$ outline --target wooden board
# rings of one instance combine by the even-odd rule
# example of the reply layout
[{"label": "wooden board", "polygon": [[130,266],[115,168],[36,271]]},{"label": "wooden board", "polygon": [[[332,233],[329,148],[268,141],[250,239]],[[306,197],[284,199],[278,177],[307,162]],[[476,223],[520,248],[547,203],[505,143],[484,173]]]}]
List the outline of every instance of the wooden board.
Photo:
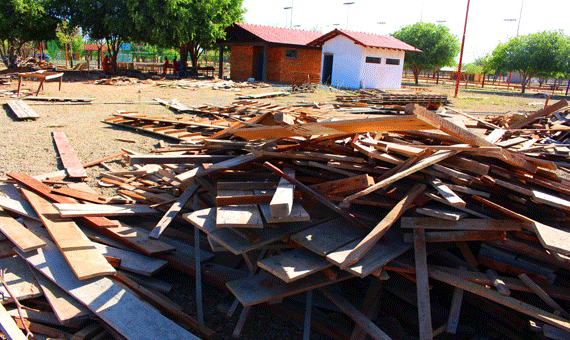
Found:
[{"label": "wooden board", "polygon": [[[17,300],[21,301],[26,299],[38,297],[42,295],[42,292],[27,264],[18,256],[0,258],[0,268],[5,271],[5,276],[4,278],[10,290]],[[6,304],[12,302],[11,298],[4,286],[0,284],[0,304]]]},{"label": "wooden board", "polygon": [[298,203],[294,203],[291,208],[290,214],[286,216],[280,216],[274,217],[270,210],[270,204],[265,203],[263,204],[259,204],[259,207],[264,218],[267,223],[278,223],[297,222],[310,221],[310,216],[302,206]]},{"label": "wooden board", "polygon": [[31,218],[39,221],[39,217],[28,202],[23,199],[17,200],[4,197],[0,197],[0,208],[7,210],[25,217]]},{"label": "wooden board", "polygon": [[316,223],[312,221],[296,223],[285,223],[280,225],[279,228],[269,228],[255,229],[254,232],[258,239],[257,242],[253,242],[228,229],[216,227],[215,217],[216,215],[216,208],[209,208],[182,215],[184,218],[209,236],[215,241],[223,246],[229,251],[237,255],[262,247],[273,242],[277,241],[308,228]]},{"label": "wooden board", "polygon": [[129,155],[129,164],[133,165],[134,164],[188,164],[217,163],[228,160],[234,158],[234,156],[228,155],[180,155],[176,156],[166,155]]},{"label": "wooden board", "polygon": [[457,221],[468,216],[468,213],[464,212],[445,209],[440,209],[428,207],[423,207],[419,208],[416,208],[415,212],[421,214],[442,219],[447,220],[453,221]]},{"label": "wooden board", "polygon": [[263,273],[246,278],[228,282],[226,285],[228,288],[245,307],[271,301],[293,295],[348,279],[354,277],[350,274],[342,272],[332,279],[321,273],[316,273],[310,276],[303,278],[292,283],[287,283],[269,273]]},{"label": "wooden board", "polygon": [[[78,200],[95,203],[103,204],[108,203],[111,199],[107,197],[101,196],[93,192],[91,188],[84,190],[67,186],[69,187],[63,187],[52,189],[52,192],[57,194],[66,196],[74,198]],[[82,184],[88,186],[84,183],[75,183],[78,184]]]},{"label": "wooden board", "polygon": [[530,228],[530,224],[524,222],[513,220],[500,220],[478,219],[463,219],[456,221],[444,220],[437,218],[409,217],[402,217],[401,222],[401,228],[417,228],[443,230],[462,230],[485,231],[519,231],[524,225],[526,230]]},{"label": "wooden board", "polygon": [[117,258],[121,260],[119,267],[120,269],[147,276],[152,276],[167,265],[167,261],[162,260],[149,257],[138,253],[127,251],[98,243],[94,243],[95,247],[100,251],[102,255],[109,257]]},{"label": "wooden board", "polygon": [[540,204],[544,204],[555,208],[563,210],[570,213],[570,201],[554,195],[536,189],[532,189],[532,200]]},{"label": "wooden board", "polygon": [[30,108],[26,103],[21,100],[10,100],[12,101],[7,101],[6,103],[10,108],[16,116],[17,118],[21,120],[26,119],[36,119],[40,117],[37,113]]},{"label": "wooden board", "polygon": [[272,139],[275,138],[284,138],[302,136],[325,135],[339,135],[377,131],[395,131],[418,130],[433,129],[433,126],[418,119],[415,115],[399,116],[387,116],[378,117],[376,116],[362,119],[345,120],[337,121],[329,121],[317,123],[309,123],[300,125],[284,126],[275,126],[235,129],[228,132],[247,140]]},{"label": "wooden board", "polygon": [[427,257],[426,250],[425,229],[414,229],[414,252],[416,275],[418,319],[419,321],[419,338],[422,340],[429,340],[433,339],[433,330],[431,314],[428,273],[427,268]]},{"label": "wooden board", "polygon": [[61,217],[91,217],[114,216],[144,215],[151,214],[161,214],[163,213],[159,210],[151,208],[147,205],[127,205],[95,204],[84,204],[62,203],[55,203],[54,205],[57,209]]},{"label": "wooden board", "polygon": [[[274,195],[269,205],[270,211],[269,217],[273,217],[275,218],[288,216],[292,213],[294,192],[294,184],[288,181],[284,178],[281,178],[278,185]],[[283,171],[293,178],[295,177],[295,170],[286,167]]]},{"label": "wooden board", "polygon": [[211,173],[218,171],[230,169],[238,166],[252,162],[261,157],[253,154],[247,154],[245,155],[241,155],[228,160],[213,164],[206,169],[204,167],[200,166],[180,174],[175,177],[178,181],[185,183],[187,185],[191,185],[194,177],[198,177],[205,176]]},{"label": "wooden board", "polygon": [[23,258],[49,279],[82,303],[106,323],[127,339],[199,339],[170,320],[165,317],[156,310],[140,300],[129,291],[123,288],[107,277],[78,280],[68,267],[64,258],[52,242],[48,242],[48,246],[39,250],[36,254],[26,253],[28,254],[19,253]]},{"label": "wooden board", "polygon": [[160,237],[160,236],[183,207],[192,196],[199,187],[196,183],[195,185],[188,187],[172,206],[169,209],[149,234],[149,237],[156,239]]},{"label": "wooden board", "polygon": [[[78,227],[73,221],[59,217],[57,210],[52,204],[38,195],[26,189],[21,189],[24,195],[35,209],[52,238],[58,245],[63,254],[76,275],[80,279],[86,279],[98,276],[111,275],[115,273],[114,269],[106,260],[95,248],[92,243]],[[73,245],[73,249],[67,248]]]},{"label": "wooden board", "polygon": [[455,206],[466,207],[466,202],[462,199],[449,187],[438,178],[432,176],[428,176],[428,180],[432,186],[436,189],[443,198],[449,202],[449,205]]},{"label": "wooden board", "polygon": [[67,172],[69,177],[74,178],[86,178],[87,174],[75,152],[66,136],[64,132],[60,131],[53,131],[52,133],[57,149],[64,167]]},{"label": "wooden board", "polygon": [[20,329],[12,317],[8,313],[4,306],[0,304],[0,327],[3,335],[7,337],[10,340],[29,340]]},{"label": "wooden board", "polygon": [[58,320],[63,324],[65,324],[80,319],[89,317],[92,313],[88,309],[55,284],[34,268],[30,266],[35,278],[39,284],[45,296],[53,310]]},{"label": "wooden board", "polygon": [[316,273],[333,265],[324,258],[319,256],[304,248],[300,248],[293,250],[261,260],[257,264],[262,268],[286,282],[292,282],[315,273]]},{"label": "wooden board", "polygon": [[345,245],[365,235],[364,231],[354,228],[345,220],[341,218],[337,218],[318,224],[312,227],[292,235],[291,240],[312,251],[319,255],[324,256]]},{"label": "wooden board", "polygon": [[216,226],[219,228],[263,228],[263,221],[257,205],[237,205],[235,206],[227,206],[217,207],[216,218]]},{"label": "wooden board", "polygon": [[45,244],[42,240],[16,220],[4,212],[0,210],[0,231],[9,239],[14,243],[14,245],[24,252],[27,252],[45,246]]}]

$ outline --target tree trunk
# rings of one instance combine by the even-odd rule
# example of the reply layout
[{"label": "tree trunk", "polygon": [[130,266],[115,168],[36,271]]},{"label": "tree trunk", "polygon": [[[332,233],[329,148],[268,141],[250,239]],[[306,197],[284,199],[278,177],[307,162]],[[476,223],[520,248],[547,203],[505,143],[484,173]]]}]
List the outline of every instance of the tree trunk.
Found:
[{"label": "tree trunk", "polygon": [[69,49],[70,53],[70,66],[73,70],[74,65],[73,58],[73,49],[72,42],[69,43],[70,45]]},{"label": "tree trunk", "polygon": [[569,77],[566,89],[565,95],[568,96],[568,94],[570,87],[570,79]]},{"label": "tree trunk", "polygon": [[522,89],[521,93],[524,94],[526,89],[527,81],[528,81],[526,76],[521,75],[521,83]]},{"label": "tree trunk", "polygon": [[414,76],[415,84],[418,85],[419,83],[419,75],[420,71],[418,67],[414,66],[412,66],[412,71]]},{"label": "tree trunk", "polygon": [[486,75],[487,74],[483,74],[482,84],[482,88],[484,88]]},{"label": "tree trunk", "polygon": [[180,62],[183,68],[187,69],[188,67],[188,43],[184,44],[181,44],[180,47]]}]

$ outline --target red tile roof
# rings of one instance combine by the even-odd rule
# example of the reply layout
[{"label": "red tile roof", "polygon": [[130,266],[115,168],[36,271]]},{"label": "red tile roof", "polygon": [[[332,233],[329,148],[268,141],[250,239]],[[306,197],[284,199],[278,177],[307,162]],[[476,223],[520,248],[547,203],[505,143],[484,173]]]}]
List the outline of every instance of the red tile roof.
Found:
[{"label": "red tile roof", "polygon": [[261,39],[269,43],[274,43],[294,45],[305,45],[323,35],[323,33],[319,32],[285,28],[258,25],[242,23],[235,23],[235,25],[251,33]]},{"label": "red tile roof", "polygon": [[359,32],[336,29],[308,43],[309,46],[322,46],[323,43],[339,35],[345,36],[359,44],[368,47],[373,47],[393,49],[414,52],[422,52],[422,51],[391,36],[383,36],[374,34]]}]

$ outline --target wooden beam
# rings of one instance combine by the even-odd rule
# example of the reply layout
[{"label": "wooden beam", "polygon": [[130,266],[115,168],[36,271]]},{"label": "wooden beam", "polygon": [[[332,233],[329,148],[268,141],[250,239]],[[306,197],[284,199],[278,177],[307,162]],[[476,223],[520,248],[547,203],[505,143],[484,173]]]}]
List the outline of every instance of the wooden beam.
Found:
[{"label": "wooden beam", "polygon": [[58,150],[60,157],[64,167],[67,172],[69,177],[74,178],[86,178],[87,174],[81,163],[74,150],[70,144],[64,132],[59,131],[52,132],[54,141]]},{"label": "wooden beam", "polygon": [[199,184],[194,184],[186,189],[183,193],[178,199],[169,209],[149,234],[149,238],[158,239],[160,236],[183,207],[192,196],[197,189],[199,188]]},{"label": "wooden beam", "polygon": [[[290,215],[292,210],[294,194],[295,185],[284,178],[281,178],[279,182],[278,186],[272,199],[269,205],[270,211],[272,217],[282,217]],[[288,168],[286,168],[282,171],[292,178],[295,178],[295,170]]]},{"label": "wooden beam", "polygon": [[569,105],[565,99],[551,105],[532,114],[527,117],[512,124],[507,128],[510,130],[515,129],[519,129],[531,123],[538,118],[543,117],[562,109]]},{"label": "wooden beam", "polygon": [[54,205],[59,212],[60,216],[65,217],[92,217],[115,216],[145,215],[150,214],[159,214],[163,213],[159,210],[151,208],[147,205],[133,205],[89,204],[63,203],[55,203]]},{"label": "wooden beam", "polygon": [[490,231],[520,231],[522,225],[525,225],[525,229],[529,229],[531,224],[514,220],[496,220],[474,219],[463,219],[456,221],[444,220],[437,218],[409,217],[402,217],[401,222],[401,228],[416,228],[442,230],[455,230]]},{"label": "wooden beam", "polygon": [[422,340],[433,339],[433,328],[432,323],[429,290],[429,285],[427,263],[425,231],[425,229],[414,229],[414,252],[415,256],[417,296],[419,328],[419,338]]}]

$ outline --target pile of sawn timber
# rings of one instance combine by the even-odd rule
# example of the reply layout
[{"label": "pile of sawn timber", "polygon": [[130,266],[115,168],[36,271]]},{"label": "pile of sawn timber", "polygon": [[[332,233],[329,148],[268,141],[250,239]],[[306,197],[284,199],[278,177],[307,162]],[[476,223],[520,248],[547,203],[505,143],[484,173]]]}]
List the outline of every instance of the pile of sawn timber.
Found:
[{"label": "pile of sawn timber", "polygon": [[[68,338],[73,334],[41,325],[66,325],[79,337],[88,332],[130,339],[155,338],[188,339],[194,336],[138,299],[142,297],[202,338],[212,337],[215,333],[204,325],[202,312],[198,306],[198,320],[188,316],[159,293],[141,285],[125,272],[151,276],[166,265],[230,292],[237,298],[227,315],[244,305],[233,334],[239,337],[251,308],[264,307],[301,322],[305,318],[304,337],[309,338],[311,328],[335,339],[363,339],[366,333],[375,339],[418,337],[425,340],[444,332],[464,338],[475,338],[483,325],[510,338],[525,338],[531,330],[553,339],[567,338],[570,330],[568,316],[570,253],[570,192],[568,150],[565,143],[567,104],[564,100],[502,128],[474,116],[438,114],[412,104],[407,106],[405,115],[350,116],[305,108],[288,108],[245,101],[226,108],[203,107],[195,110],[182,129],[178,121],[121,114],[118,119],[136,128],[193,130],[179,144],[161,145],[153,154],[143,155],[127,150],[110,158],[123,156],[132,168],[115,170],[101,160],[83,166],[101,165],[109,171],[101,173],[100,184],[117,186],[116,197],[104,197],[81,185],[61,180],[84,177],[80,162],[73,162],[63,134],[53,134],[66,171],[34,178],[20,173],[8,174],[12,182],[1,186],[8,198],[2,198],[2,251],[8,289],[16,300],[34,299],[43,293],[53,311],[34,314],[32,310],[10,307],[0,320],[5,334],[18,338],[9,321],[14,320],[40,334]],[[188,231],[188,225],[207,238],[210,249],[193,248],[163,235],[172,227]],[[219,265],[195,266],[221,252],[242,256],[250,273]],[[158,221],[150,232],[121,222],[121,217],[156,215]],[[337,326],[328,316],[340,310],[355,323],[352,331]],[[297,304],[286,298],[305,292],[306,310],[291,308]],[[99,323],[80,324],[86,316],[96,317]]]}]

